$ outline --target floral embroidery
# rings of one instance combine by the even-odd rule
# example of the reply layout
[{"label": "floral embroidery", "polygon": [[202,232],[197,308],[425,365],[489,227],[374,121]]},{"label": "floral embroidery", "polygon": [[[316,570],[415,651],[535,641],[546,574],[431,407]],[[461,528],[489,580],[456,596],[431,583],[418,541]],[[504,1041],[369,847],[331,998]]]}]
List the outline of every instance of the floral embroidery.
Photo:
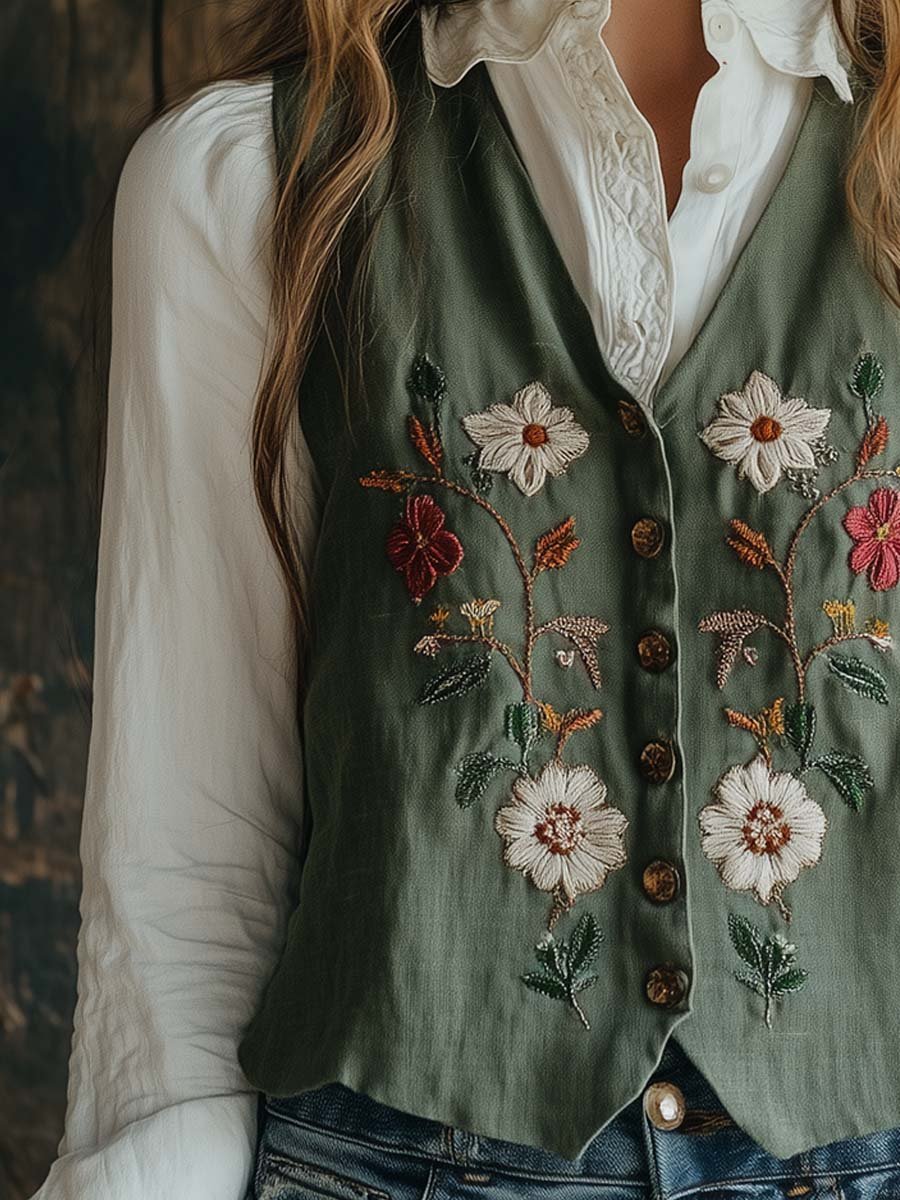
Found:
[{"label": "floral embroidery", "polygon": [[599,951],[604,936],[590,913],[584,913],[579,920],[568,942],[555,939],[552,933],[547,932],[534,948],[540,969],[520,976],[528,987],[544,995],[565,1001],[571,1005],[586,1029],[590,1029],[590,1024],[577,999],[577,994],[595,983],[598,977],[589,971]]},{"label": "floral embroidery", "polygon": [[[760,904],[776,903],[786,920],[791,919],[781,893],[805,868],[819,862],[827,823],[820,807],[807,793],[805,777],[819,771],[853,811],[859,810],[874,784],[869,767],[859,755],[834,748],[820,753],[816,748],[816,708],[808,699],[809,671],[821,657],[831,677],[851,693],[875,703],[888,704],[887,680],[877,666],[839,650],[851,642],[885,652],[892,646],[888,624],[873,616],[859,630],[854,602],[830,599],[820,606],[831,622],[831,632],[805,653],[799,645],[795,572],[801,542],[808,529],[847,488],[871,480],[881,484],[871,495],[867,506],[849,509],[843,525],[856,542],[849,565],[856,574],[868,570],[874,591],[896,584],[900,573],[900,490],[883,482],[897,474],[889,469],[873,469],[871,461],[884,453],[889,442],[886,420],[874,412],[873,401],[885,378],[877,358],[861,355],[852,373],[850,389],[864,404],[865,427],[850,474],[807,507],[790,539],[784,559],[779,559],[765,534],[739,519],[729,521],[727,543],[739,559],[751,569],[774,573],[785,599],[783,621],[746,608],[719,611],[700,620],[699,630],[716,635],[716,680],[723,689],[740,661],[756,662],[757,649],[746,642],[764,630],[787,649],[796,683],[796,699],[781,697],[757,715],[726,708],[726,721],[753,736],[759,754],[749,765],[728,768],[714,786],[715,800],[698,814],[703,848],[729,889],[751,892]],[[767,400],[766,416],[779,421],[789,411],[771,401],[777,392],[756,382],[755,408],[741,411],[761,415],[761,397]],[[772,737],[795,753],[796,765],[790,773],[772,767]],[[790,409],[811,438],[815,427],[808,414],[829,411],[809,409],[803,400],[778,402],[803,407]],[[760,478],[750,478],[760,492],[775,484],[777,472],[768,471],[766,488],[759,487]],[[759,454],[747,464],[748,477],[760,466]],[[828,421],[817,418],[821,433]]]},{"label": "floral embroidery", "polygon": [[576,422],[570,408],[554,407],[548,390],[539,381],[532,381],[515,393],[511,404],[495,403],[484,412],[467,414],[462,420],[466,433],[481,448],[476,465],[482,471],[505,472],[526,496],[533,496],[543,487],[547,474],[557,476],[563,473],[570,462],[586,452],[589,442],[587,432]]},{"label": "floral embroidery", "polygon": [[751,891],[761,904],[777,903],[785,886],[797,878],[802,868],[814,866],[820,859],[827,820],[821,807],[810,798],[802,781],[789,773],[771,771],[764,756],[760,755],[748,765],[731,767],[719,780],[715,788],[716,801],[703,808],[699,815],[702,849],[715,864],[725,885],[736,891]]},{"label": "floral embroidery", "polygon": [[460,606],[460,614],[468,618],[470,628],[473,633],[485,634],[489,636],[493,633],[493,616],[501,605],[500,601],[495,599],[484,600],[474,599]]},{"label": "floral embroidery", "polygon": [[870,587],[877,592],[894,588],[900,580],[900,489],[883,487],[873,491],[866,506],[851,507],[843,518],[844,528],[853,540],[854,546],[849,557],[850,569],[856,574],[867,573]]},{"label": "floral embroidery", "polygon": [[571,904],[579,894],[594,891],[602,886],[609,872],[625,864],[624,837],[627,820],[621,812],[606,803],[607,788],[588,765],[571,766],[550,760],[536,778],[520,777],[512,784],[513,802],[497,810],[494,826],[505,842],[504,858],[508,865],[523,872],[540,890],[553,893],[560,888]]},{"label": "floral embroidery", "polygon": [[747,478],[761,494],[770,491],[788,471],[814,471],[817,464],[815,451],[831,417],[831,410],[811,408],[804,399],[783,396],[778,384],[762,371],[754,370],[741,390],[724,394],[719,398],[717,415],[700,435],[710,450],[726,462],[736,465],[739,478]]},{"label": "floral embroidery", "polygon": [[729,934],[734,948],[749,970],[733,972],[736,979],[765,1000],[764,1018],[767,1026],[771,1029],[773,1005],[775,1000],[797,992],[805,986],[808,976],[807,970],[796,966],[796,946],[777,933],[763,938],[759,928],[744,917],[729,913],[728,918]]},{"label": "floral embroidery", "polygon": [[449,619],[451,614],[449,609],[442,605],[434,607],[431,613],[429,619],[432,624],[438,629],[443,629]]},{"label": "floral embroidery", "polygon": [[[535,587],[544,572],[564,570],[581,543],[571,514],[536,539],[529,561],[506,518],[487,498],[494,472],[504,473],[526,497],[538,493],[548,476],[558,476],[589,447],[588,435],[568,408],[554,406],[545,385],[533,380],[515,393],[512,402],[462,416],[462,427],[481,450],[462,459],[469,469],[471,486],[449,476],[440,419],[447,388],[444,373],[425,355],[418,356],[409,380],[415,408],[406,421],[410,442],[428,470],[375,468],[359,479],[361,486],[405,497],[403,512],[388,539],[388,558],[403,576],[412,601],[418,604],[440,577],[456,571],[465,553],[458,537],[445,528],[445,514],[426,489],[438,489],[474,506],[500,529],[518,572],[524,598],[524,627],[519,645],[500,637],[493,626],[502,599],[473,597],[458,606],[469,628],[456,632],[448,606],[432,609],[429,631],[418,638],[412,649],[427,659],[448,651],[456,656],[424,683],[417,702],[428,705],[456,698],[485,683],[495,658],[504,661],[517,679],[522,699],[503,708],[503,734],[518,750],[518,759],[484,749],[468,753],[454,766],[456,803],[464,810],[481,800],[494,778],[509,771],[515,776],[509,801],[495,812],[494,828],[501,840],[503,861],[553,898],[547,919],[542,973],[521,976],[527,987],[568,1001],[588,1024],[574,996],[598,978],[584,971],[595,956],[600,934],[590,914],[583,914],[568,942],[554,940],[552,930],[580,895],[598,890],[611,872],[625,865],[626,816],[607,802],[607,787],[589,765],[564,763],[562,755],[571,737],[595,727],[604,715],[599,708],[575,708],[559,711],[533,694],[533,657],[537,641],[551,635],[569,644],[554,651],[557,663],[571,666],[577,653],[594,688],[602,686],[597,641],[609,627],[592,614],[563,614],[537,623]],[[554,755],[536,770],[531,759],[547,734],[555,737]]]},{"label": "floral embroidery", "polygon": [[463,547],[456,536],[444,528],[445,514],[429,495],[413,495],[407,497],[403,515],[388,536],[386,547],[389,560],[396,570],[402,573],[411,596],[415,603],[419,603],[436,582],[439,575],[449,574],[456,570],[464,555]]}]

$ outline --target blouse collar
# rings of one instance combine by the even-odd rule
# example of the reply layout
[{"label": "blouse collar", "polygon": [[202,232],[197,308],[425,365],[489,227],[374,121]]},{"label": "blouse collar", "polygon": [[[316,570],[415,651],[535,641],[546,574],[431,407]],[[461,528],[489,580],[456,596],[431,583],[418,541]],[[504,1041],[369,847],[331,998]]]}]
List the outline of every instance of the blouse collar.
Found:
[{"label": "blouse collar", "polygon": [[[582,18],[588,18],[599,32],[609,15],[612,0],[467,0],[459,4],[431,4],[420,7],[425,66],[431,81],[445,87],[454,86],[477,61],[526,62],[540,51],[556,25],[571,8]],[[761,56],[770,66],[784,73],[801,76],[826,76],[842,101],[853,100],[849,77],[850,60],[838,29],[830,0],[702,0],[704,8],[729,9],[746,26]]]}]

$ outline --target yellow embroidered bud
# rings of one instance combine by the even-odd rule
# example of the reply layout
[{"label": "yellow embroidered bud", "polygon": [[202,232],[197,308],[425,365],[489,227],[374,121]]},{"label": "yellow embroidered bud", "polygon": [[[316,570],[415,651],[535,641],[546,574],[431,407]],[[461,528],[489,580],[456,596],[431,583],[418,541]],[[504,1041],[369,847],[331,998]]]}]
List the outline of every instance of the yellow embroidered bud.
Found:
[{"label": "yellow embroidered bud", "polygon": [[443,629],[450,616],[450,610],[442,606],[437,606],[432,611],[429,618],[430,622],[439,630]]},{"label": "yellow embroidered bud", "polygon": [[844,637],[852,635],[855,631],[856,625],[856,613],[855,604],[850,600],[843,602],[836,600],[828,600],[822,604],[822,609],[831,620],[834,628],[835,636]]},{"label": "yellow embroidered bud", "polygon": [[762,710],[762,716],[765,720],[768,729],[770,733],[778,735],[784,735],[785,731],[784,712],[784,698],[780,697],[775,700],[771,706]]}]

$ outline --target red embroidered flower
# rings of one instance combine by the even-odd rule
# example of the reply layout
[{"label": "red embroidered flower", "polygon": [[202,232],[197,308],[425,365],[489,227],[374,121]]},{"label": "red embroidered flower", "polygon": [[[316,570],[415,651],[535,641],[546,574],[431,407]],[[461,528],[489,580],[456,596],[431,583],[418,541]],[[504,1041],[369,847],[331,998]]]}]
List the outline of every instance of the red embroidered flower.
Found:
[{"label": "red embroidered flower", "polygon": [[870,588],[879,591],[893,589],[900,580],[900,489],[884,487],[876,490],[870,496],[868,505],[850,508],[842,523],[855,544],[849,556],[850,569],[857,574],[867,572]]},{"label": "red embroidered flower", "polygon": [[418,605],[440,576],[452,573],[458,566],[463,557],[463,547],[456,535],[444,528],[445,513],[429,495],[418,494],[407,497],[403,516],[390,532],[386,545],[388,557],[396,570],[402,573],[413,601]]}]

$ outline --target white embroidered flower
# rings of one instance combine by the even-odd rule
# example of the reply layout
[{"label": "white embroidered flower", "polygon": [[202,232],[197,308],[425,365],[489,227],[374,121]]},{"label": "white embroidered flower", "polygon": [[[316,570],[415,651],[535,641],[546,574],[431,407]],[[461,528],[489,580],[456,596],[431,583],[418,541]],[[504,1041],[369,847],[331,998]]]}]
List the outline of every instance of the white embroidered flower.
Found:
[{"label": "white embroidered flower", "polygon": [[772,771],[760,754],[748,765],[731,767],[718,781],[715,788],[717,800],[703,808],[699,815],[702,849],[716,865],[726,886],[737,891],[751,891],[762,905],[778,900],[785,886],[797,878],[802,868],[815,865],[820,860],[827,819],[820,805],[810,798],[803,783],[792,774]]},{"label": "white embroidered flower", "polygon": [[572,766],[551,760],[541,771],[537,778],[519,777],[513,785],[513,801],[496,811],[494,825],[505,842],[503,856],[507,865],[524,873],[540,890],[552,892],[561,887],[571,903],[578,894],[592,891],[602,887],[609,872],[625,864],[624,835],[628,822],[622,811],[605,803],[607,788],[590,767],[582,764]]},{"label": "white embroidered flower", "polygon": [[777,382],[756,369],[741,390],[724,394],[719,398],[717,415],[701,433],[701,438],[711,451],[726,462],[736,465],[739,478],[747,478],[761,494],[771,490],[787,470],[813,470],[817,465],[812,445],[824,435],[832,410],[811,408],[804,399],[783,396]]},{"label": "white embroidered flower", "polygon": [[569,407],[554,407],[548,389],[538,381],[532,381],[516,392],[511,403],[495,403],[482,412],[468,414],[461,419],[468,436],[481,448],[477,464],[480,469],[506,472],[525,495],[532,496],[540,490],[548,474],[558,476],[564,472],[568,464],[586,451],[589,443],[588,434],[575,420]]}]

